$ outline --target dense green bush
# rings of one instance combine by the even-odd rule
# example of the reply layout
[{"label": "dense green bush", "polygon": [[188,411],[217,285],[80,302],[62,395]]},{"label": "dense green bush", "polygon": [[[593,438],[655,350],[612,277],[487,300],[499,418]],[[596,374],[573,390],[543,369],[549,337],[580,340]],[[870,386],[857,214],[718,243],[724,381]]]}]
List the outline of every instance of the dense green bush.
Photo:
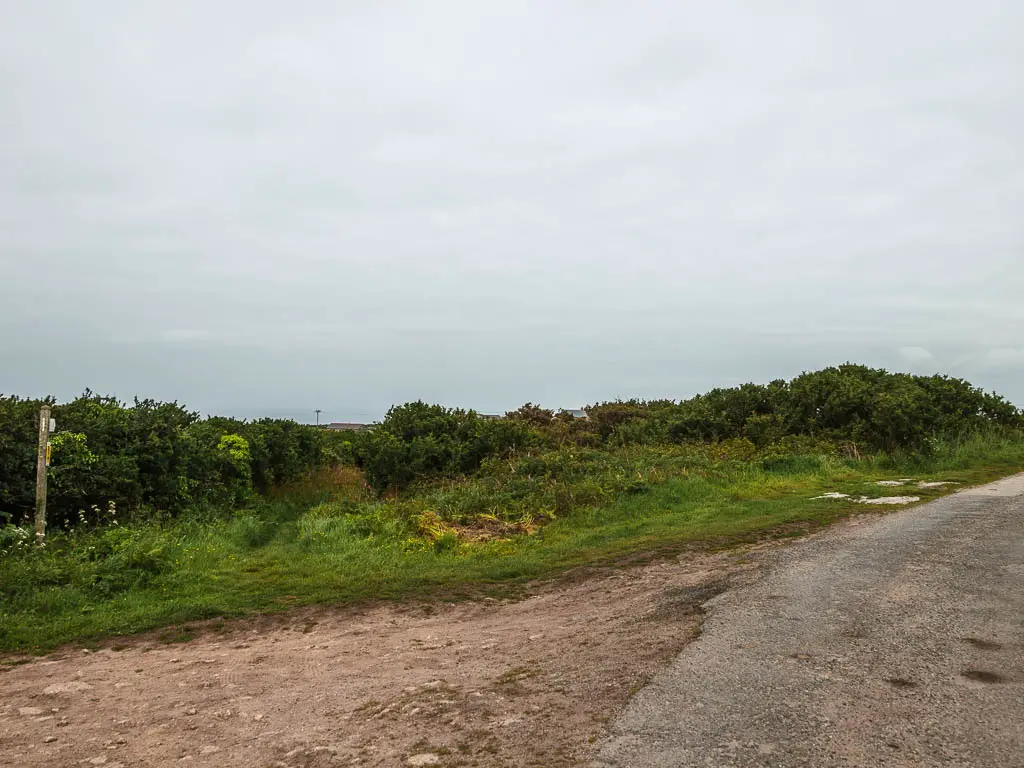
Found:
[{"label": "dense green bush", "polygon": [[[163,513],[175,515],[186,509],[237,507],[246,503],[253,493],[296,481],[309,472],[334,460],[341,451],[333,446],[339,439],[328,432],[287,420],[267,419],[251,422],[216,417],[205,420],[178,404],[136,399],[130,404],[87,391],[69,403],[52,403],[59,430],[50,438],[53,448],[48,491],[48,518],[57,526],[67,521],[101,522],[101,513],[113,501],[124,515]],[[43,401],[0,396],[0,524],[27,520],[34,507],[35,472],[38,413]]]},{"label": "dense green bush", "polygon": [[[560,494],[560,482],[572,486],[574,472],[592,473],[608,450],[636,446],[705,446],[697,453],[719,459],[740,461],[809,452],[855,457],[864,454],[927,453],[937,440],[1024,426],[1023,413],[1005,399],[948,376],[915,376],[848,364],[800,375],[792,380],[715,389],[687,400],[621,401],[589,405],[586,420],[527,404],[499,419],[482,417],[474,412],[417,402],[392,408],[382,422],[361,433],[334,433],[279,418],[250,422],[218,417],[203,419],[178,404],[136,399],[131,405],[89,392],[68,403],[53,405],[60,430],[54,437],[50,506],[52,520],[76,519],[81,510],[95,522],[112,500],[125,515],[141,511],[176,514],[186,509],[242,507],[257,493],[292,484],[318,467],[355,463],[377,493],[401,491],[412,485],[475,474],[494,475],[502,465],[517,473],[503,499],[516,508],[516,492],[528,495],[531,476],[553,480],[543,504],[559,512],[578,503]],[[42,401],[0,396],[0,525],[27,520],[33,507],[37,413]],[[590,488],[584,495],[600,494],[603,488],[628,489],[629,479]]]},{"label": "dense green bush", "polygon": [[417,479],[469,473],[476,470],[487,457],[506,455],[529,445],[536,439],[529,426],[516,420],[482,418],[474,412],[415,402],[391,408],[383,421],[370,431],[361,434],[355,445],[355,457],[370,484],[379,491],[405,488]]},{"label": "dense green bush", "polygon": [[0,396],[0,525],[4,522],[4,513],[11,517],[19,516],[34,507],[36,458],[39,410],[44,401]]},{"label": "dense green bush", "polygon": [[1024,423],[1021,411],[1000,396],[980,390],[964,380],[946,376],[918,376],[847,364],[801,375],[788,382],[778,380],[766,385],[747,384],[727,389],[715,389],[685,401],[620,402],[588,406],[589,420],[575,423],[564,437],[582,444],[648,444],[695,441],[713,442],[744,437],[760,449],[789,436],[803,436],[848,444],[862,451],[926,450],[933,439],[991,428],[1020,428]]}]

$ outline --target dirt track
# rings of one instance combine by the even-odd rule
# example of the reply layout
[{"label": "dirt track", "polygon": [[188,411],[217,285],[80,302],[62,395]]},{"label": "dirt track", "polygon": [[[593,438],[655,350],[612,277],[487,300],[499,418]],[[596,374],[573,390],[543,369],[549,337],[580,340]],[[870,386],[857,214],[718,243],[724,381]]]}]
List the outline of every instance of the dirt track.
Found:
[{"label": "dirt track", "polygon": [[[570,766],[598,758],[601,765],[872,766],[1024,766],[1022,679],[1021,530],[1024,475],[890,515],[857,517],[791,547],[769,544],[715,554],[691,554],[649,565],[583,571],[537,588],[523,601],[378,606],[371,609],[308,609],[245,621],[207,622],[196,640],[176,644],[173,630],[112,642],[94,654],[70,648],[41,659],[0,660],[0,765],[7,766],[416,766]],[[690,644],[702,622],[701,604],[731,586],[711,603],[711,615],[699,642]]]},{"label": "dirt track", "polygon": [[104,765],[108,768],[154,766],[319,766],[336,765],[553,766],[578,764],[606,734],[606,724],[641,686],[697,633],[700,603],[723,587],[724,581],[749,579],[756,560],[738,550],[714,555],[686,555],[664,563],[592,572],[538,588],[524,601],[377,607],[369,610],[318,609],[218,626],[209,622],[198,640],[169,644],[167,632],[128,639],[91,653],[70,649],[0,671],[0,766]]}]

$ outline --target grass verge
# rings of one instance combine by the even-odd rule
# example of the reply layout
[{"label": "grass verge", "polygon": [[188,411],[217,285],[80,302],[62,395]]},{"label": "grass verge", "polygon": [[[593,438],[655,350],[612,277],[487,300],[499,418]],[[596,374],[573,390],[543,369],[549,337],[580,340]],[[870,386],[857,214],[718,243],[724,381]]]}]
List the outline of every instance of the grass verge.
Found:
[{"label": "grass verge", "polygon": [[[168,641],[189,638],[180,625],[196,620],[284,610],[299,605],[407,598],[457,597],[508,590],[533,579],[553,576],[576,566],[607,562],[638,553],[712,546],[803,532],[830,523],[853,512],[884,511],[886,507],[867,508],[847,500],[817,500],[812,497],[831,491],[870,496],[912,493],[926,502],[959,486],[895,489],[876,485],[876,481],[907,477],[977,485],[1024,468],[1024,440],[1007,437],[968,440],[940,445],[932,455],[844,460],[831,456],[805,455],[737,460],[670,450],[624,452],[596,467],[579,458],[572,467],[591,467],[570,479],[529,478],[532,490],[521,490],[525,480],[484,477],[422,490],[400,500],[358,499],[325,490],[287,495],[230,517],[139,523],[55,535],[46,549],[23,548],[0,556],[0,650],[41,653],[66,642],[82,642],[173,625]],[[516,525],[511,525],[497,513],[516,506]],[[543,506],[549,495],[560,511]]]}]

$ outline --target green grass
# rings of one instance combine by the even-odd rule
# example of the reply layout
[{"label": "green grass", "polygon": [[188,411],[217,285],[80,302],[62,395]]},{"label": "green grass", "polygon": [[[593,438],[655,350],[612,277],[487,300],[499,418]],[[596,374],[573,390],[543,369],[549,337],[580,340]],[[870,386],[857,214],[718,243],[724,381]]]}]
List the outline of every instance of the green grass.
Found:
[{"label": "green grass", "polygon": [[496,465],[476,478],[426,487],[400,499],[383,500],[320,488],[287,495],[225,518],[143,523],[54,535],[45,551],[16,547],[0,558],[0,650],[40,653],[66,642],[93,642],[105,637],[169,626],[159,637],[166,642],[189,640],[195,620],[285,610],[298,605],[406,598],[455,598],[513,590],[532,579],[554,576],[578,565],[611,564],[639,553],[666,553],[688,547],[719,547],[768,536],[796,535],[854,512],[885,512],[844,501],[811,499],[829,490],[872,496],[912,493],[927,501],[954,489],[890,489],[873,485],[876,480],[908,477],[981,483],[1024,468],[1024,440],[1017,438],[974,439],[940,445],[932,456],[877,457],[856,461],[827,456],[789,456],[741,461],[709,458],[707,451],[666,447],[552,454],[537,477]]}]

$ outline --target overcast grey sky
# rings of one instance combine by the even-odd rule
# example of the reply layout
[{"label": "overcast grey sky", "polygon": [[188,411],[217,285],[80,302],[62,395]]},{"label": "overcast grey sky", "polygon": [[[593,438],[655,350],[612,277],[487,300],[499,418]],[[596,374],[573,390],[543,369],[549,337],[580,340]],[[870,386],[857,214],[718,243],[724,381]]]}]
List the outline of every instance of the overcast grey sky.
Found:
[{"label": "overcast grey sky", "polygon": [[848,359],[900,370],[953,373],[1024,403],[1024,2],[927,1],[485,2],[52,1],[0,0],[0,392],[68,397],[84,389],[180,400],[201,411],[256,415],[372,419],[393,403],[418,398],[498,412],[530,400],[558,408],[618,397],[684,397],[709,387],[788,376]]}]

